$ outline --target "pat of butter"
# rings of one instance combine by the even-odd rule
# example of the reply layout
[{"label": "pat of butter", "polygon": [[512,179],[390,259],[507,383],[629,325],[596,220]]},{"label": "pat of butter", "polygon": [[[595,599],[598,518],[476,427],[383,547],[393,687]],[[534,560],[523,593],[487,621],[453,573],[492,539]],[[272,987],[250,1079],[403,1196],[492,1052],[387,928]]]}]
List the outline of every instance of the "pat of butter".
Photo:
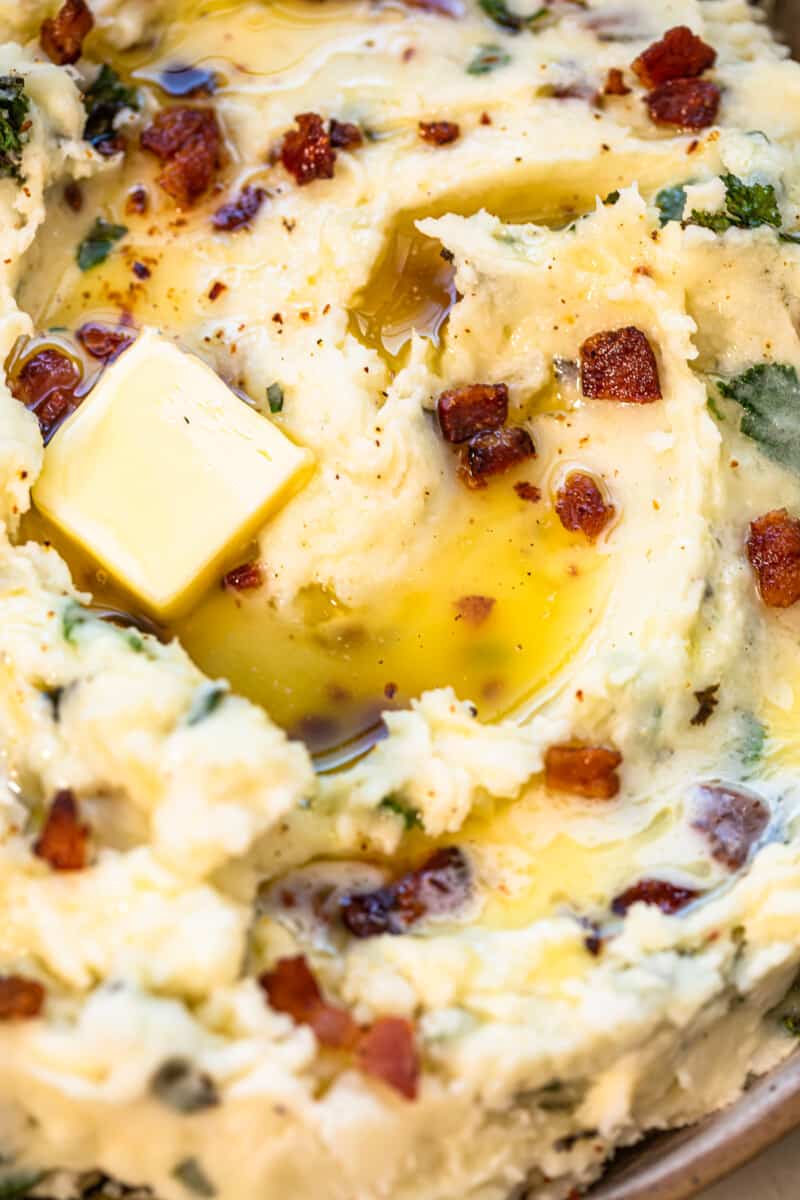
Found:
[{"label": "pat of butter", "polygon": [[106,370],[91,393],[55,434],[45,451],[43,471],[32,493],[35,504],[47,517],[84,548],[147,607],[162,617],[188,606],[213,577],[230,550],[254,534],[270,513],[286,502],[311,470],[312,454],[291,442],[274,424],[248,407],[198,358],[184,352],[153,330],[147,330]]}]

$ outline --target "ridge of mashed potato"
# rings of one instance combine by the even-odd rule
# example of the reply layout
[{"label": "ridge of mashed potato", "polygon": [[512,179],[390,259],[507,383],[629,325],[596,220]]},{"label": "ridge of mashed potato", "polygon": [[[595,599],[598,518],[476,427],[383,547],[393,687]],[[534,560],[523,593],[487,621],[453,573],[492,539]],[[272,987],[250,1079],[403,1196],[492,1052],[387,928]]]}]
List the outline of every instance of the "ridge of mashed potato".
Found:
[{"label": "ridge of mashed potato", "polygon": [[[738,407],[716,386],[763,362],[799,368],[800,72],[744,0],[558,0],[543,27],[509,33],[471,3],[459,17],[398,4],[93,0],[96,28],[76,66],[46,62],[36,38],[49,4],[0,1],[0,75],[20,74],[31,106],[20,182],[0,178],[0,349],[9,363],[21,338],[55,336],[112,307],[175,338],[251,399],[281,381],[280,428],[315,454],[316,473],[258,538],[271,616],[289,621],[320,595],[360,612],[436,562],[441,527],[464,498],[454,456],[431,415],[442,392],[481,380],[507,384],[513,422],[529,430],[537,451],[525,481],[540,514],[576,469],[603,481],[614,517],[591,547],[565,547],[566,573],[586,580],[592,619],[525,701],[485,720],[481,697],[438,686],[383,714],[383,738],[330,772],[263,709],[202,672],[179,642],[111,621],[53,544],[28,540],[30,495],[46,452],[35,415],[0,385],[0,978],[21,977],[44,988],[43,1008],[30,1019],[0,1019],[0,1197],[105,1195],[352,1200],[564,1200],[589,1187],[615,1149],[723,1106],[794,1048],[793,986],[800,964],[797,609],[769,610],[759,598],[744,548],[749,523],[775,508],[800,514],[800,479],[741,430]],[[213,101],[227,144],[223,191],[183,214],[157,188],[137,136],[156,111],[158,71],[172,63],[210,63],[222,78]],[[692,133],[653,125],[629,64],[667,29],[685,23],[716,49],[719,123]],[[364,298],[400,235],[453,267],[451,302],[435,332],[408,329],[405,347],[381,342]],[[312,1017],[275,1003],[268,973],[300,955],[355,1040],[393,1019],[413,1038],[413,1087],[369,1067],[362,1041],[327,1043]],[[649,405],[585,399],[576,386],[581,347],[594,334],[631,325],[654,347],[662,398]],[[470,874],[465,904],[364,933],[340,915],[365,891],[379,907],[433,855],[456,847]],[[300,112],[359,124],[364,144],[339,153],[334,176],[300,188],[271,153]],[[141,88],[140,110],[120,117],[129,152],[105,157],[83,140],[83,92],[108,60]],[[572,795],[545,782],[549,749],[577,744],[617,751],[619,793]],[[92,859],[79,870],[54,870],[39,842],[54,796],[73,796],[91,833]],[[746,796],[758,818],[748,836],[697,817],[704,787],[724,787]],[[126,237],[101,269],[80,275],[74,249],[96,214],[127,224]],[[770,221],[722,221],[730,177],[774,189]],[[246,231],[211,232],[211,209],[250,184],[268,192]],[[458,121],[461,136],[439,148],[417,136],[420,120]],[[597,101],[610,69],[625,69],[632,92]],[[669,903],[629,897],[644,880],[667,887]],[[152,209],[136,217],[129,195],[145,179]],[[487,46],[501,65],[482,74],[466,69]],[[82,208],[64,204],[63,187],[80,181]],[[547,601],[559,588],[533,553]],[[146,267],[147,285],[130,283],[135,263]]]}]

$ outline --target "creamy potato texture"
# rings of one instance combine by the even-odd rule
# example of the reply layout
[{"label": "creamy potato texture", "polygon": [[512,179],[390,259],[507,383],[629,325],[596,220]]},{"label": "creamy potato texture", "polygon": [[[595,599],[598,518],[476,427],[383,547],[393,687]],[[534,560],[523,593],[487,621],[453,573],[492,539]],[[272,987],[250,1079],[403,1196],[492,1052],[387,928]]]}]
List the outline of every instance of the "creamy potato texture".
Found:
[{"label": "creamy potato texture", "polygon": [[[724,1105],[795,1046],[800,917],[798,742],[800,599],[800,71],[743,0],[555,0],[534,14],[490,0],[422,4],[344,0],[92,0],[90,28],[63,49],[82,7],[0,0],[0,340],[5,367],[0,410],[0,1197],[142,1196],[354,1200],[575,1200],[616,1148]],[[203,384],[172,406],[143,358],[140,414],[128,364],[148,349],[212,369],[247,451],[192,456],[184,427],[212,411]],[[93,527],[129,536],[182,579],[168,618]],[[248,453],[287,471],[243,514]],[[79,434],[98,395],[114,415],[101,439]],[[123,481],[135,457],[145,500],[126,509]]]}]

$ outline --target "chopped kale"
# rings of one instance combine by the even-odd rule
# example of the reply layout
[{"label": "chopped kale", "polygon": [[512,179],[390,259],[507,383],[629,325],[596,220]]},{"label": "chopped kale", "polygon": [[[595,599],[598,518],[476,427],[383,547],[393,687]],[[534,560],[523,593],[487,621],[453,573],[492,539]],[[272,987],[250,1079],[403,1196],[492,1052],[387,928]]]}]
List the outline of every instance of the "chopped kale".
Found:
[{"label": "chopped kale", "polygon": [[511,56],[505,49],[496,44],[483,44],[477,48],[473,57],[466,69],[468,74],[477,76],[487,74],[501,67],[508,65],[511,61]]},{"label": "chopped kale", "polygon": [[24,89],[24,81],[21,76],[13,75],[0,76],[0,177],[10,177],[22,183],[21,165],[23,148],[27,140],[29,124],[28,116],[29,101]]},{"label": "chopped kale", "polygon": [[0,1176],[0,1200],[21,1200],[28,1195],[33,1188],[45,1178],[44,1172],[22,1171]]},{"label": "chopped kale", "polygon": [[660,223],[662,227],[670,221],[678,221],[682,219],[686,202],[686,194],[685,187],[681,185],[665,187],[656,194],[655,202],[660,214]]},{"label": "chopped kale", "polygon": [[98,217],[84,239],[80,242],[77,253],[77,261],[81,271],[86,271],[98,265],[107,259],[115,243],[127,234],[127,227],[107,222],[104,218]]},{"label": "chopped kale", "polygon": [[541,7],[526,17],[511,11],[503,0],[478,0],[482,11],[499,27],[515,34],[531,26],[543,17],[547,15],[549,10],[546,6]]},{"label": "chopped kale", "polygon": [[800,244],[800,231],[784,231],[779,234],[779,240],[786,243],[795,244]]},{"label": "chopped kale", "polygon": [[125,640],[130,649],[136,653],[142,653],[145,649],[145,643],[139,634],[132,632],[125,633]]},{"label": "chopped kale", "polygon": [[198,724],[215,712],[222,703],[228,692],[227,686],[220,683],[204,685],[196,692],[186,718],[186,724],[190,726]]},{"label": "chopped kale", "polygon": [[78,643],[77,633],[80,627],[89,620],[89,612],[74,601],[69,601],[62,612],[62,634],[65,641],[74,646]]},{"label": "chopped kale", "polygon": [[690,722],[692,726],[704,726],[713,714],[719,703],[718,693],[720,688],[720,684],[716,684],[694,692],[694,696],[697,703],[697,709]]},{"label": "chopped kale", "polygon": [[743,434],[757,442],[762,451],[770,458],[795,473],[800,475],[800,381],[794,366],[776,363],[760,363],[731,379],[718,381],[718,388],[723,397],[736,402],[743,410],[740,427]]},{"label": "chopped kale", "polygon": [[721,176],[725,189],[725,211],[711,212],[694,209],[686,223],[703,226],[719,233],[731,228],[754,228],[764,225],[779,229],[782,220],[774,185],[755,182],[749,185],[734,175],[729,173]]},{"label": "chopped kale", "polygon": [[402,819],[406,829],[423,828],[423,823],[419,811],[413,807],[405,803],[394,795],[390,794],[380,801],[379,808],[394,814]]},{"label": "chopped kale", "polygon": [[83,102],[87,114],[83,134],[84,139],[96,148],[106,148],[116,149],[115,142],[117,136],[114,125],[115,119],[126,108],[137,110],[139,106],[139,99],[136,89],[128,87],[121,82],[115,70],[107,64],[103,64],[97,76],[84,95]]},{"label": "chopped kale", "polygon": [[177,1163],[172,1172],[173,1176],[197,1196],[208,1198],[214,1197],[217,1193],[217,1189],[208,1177],[197,1159],[192,1156]]},{"label": "chopped kale", "polygon": [[766,743],[767,733],[766,727],[751,712],[744,712],[740,714],[741,730],[737,746],[738,756],[743,767],[748,768],[755,767],[763,757]]},{"label": "chopped kale", "polygon": [[201,1071],[186,1059],[176,1057],[165,1060],[153,1076],[150,1083],[150,1088],[153,1093],[163,1104],[182,1114],[188,1115],[219,1106],[219,1096],[215,1082],[209,1075]]},{"label": "chopped kale", "polygon": [[267,386],[266,394],[269,407],[271,413],[278,413],[283,410],[284,400],[284,391],[282,385],[276,381]]}]

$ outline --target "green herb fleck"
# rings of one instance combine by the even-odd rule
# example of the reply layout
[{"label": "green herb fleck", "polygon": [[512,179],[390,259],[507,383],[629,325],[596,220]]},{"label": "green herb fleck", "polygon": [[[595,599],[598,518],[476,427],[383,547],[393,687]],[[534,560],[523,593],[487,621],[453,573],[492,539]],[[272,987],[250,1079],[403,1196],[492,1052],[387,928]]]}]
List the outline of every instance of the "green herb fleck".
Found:
[{"label": "green herb fleck", "polygon": [[718,421],[723,422],[726,420],[725,416],[718,404],[716,398],[712,392],[708,389],[707,394],[707,407],[712,414]]},{"label": "green herb fleck", "polygon": [[743,767],[755,767],[763,757],[764,753],[767,735],[767,730],[764,724],[751,713],[744,711],[741,715],[741,726],[742,730],[738,743],[738,755]]},{"label": "green herb fleck", "polygon": [[284,400],[284,391],[282,385],[276,381],[267,386],[266,394],[269,407],[271,413],[278,413],[283,410]]},{"label": "green herb fleck", "polygon": [[219,1105],[219,1096],[215,1082],[209,1075],[201,1071],[188,1060],[178,1057],[174,1057],[164,1061],[150,1081],[150,1088],[154,1095],[165,1105],[182,1114],[187,1115],[206,1110]]},{"label": "green herb fleck", "polygon": [[136,90],[123,84],[114,69],[105,63],[83,97],[84,107],[87,115],[82,136],[96,148],[107,142],[112,142],[117,135],[114,127],[115,117],[126,108],[139,109],[139,98]]},{"label": "green herb fleck", "polygon": [[115,243],[121,239],[128,232],[127,227],[107,222],[104,218],[98,217],[86,236],[79,245],[77,253],[77,261],[81,271],[86,271],[98,265],[107,259]]},{"label": "green herb fleck", "polygon": [[22,183],[21,165],[23,148],[27,141],[29,124],[28,117],[29,101],[24,89],[24,81],[21,76],[13,75],[0,76],[0,177],[10,177]]},{"label": "green herb fleck", "polygon": [[407,831],[415,828],[423,828],[422,818],[418,810],[404,802],[394,795],[390,794],[380,801],[379,808],[392,813],[401,818]]},{"label": "green herb fleck", "polygon": [[204,685],[196,692],[186,718],[186,725],[191,726],[196,725],[211,715],[220,707],[228,692],[227,685],[219,683]]},{"label": "green herb fleck", "polygon": [[89,612],[73,601],[69,601],[62,612],[62,635],[69,644],[74,646],[78,644],[78,639],[77,635],[79,628],[89,620]]},{"label": "green herb fleck", "polygon": [[497,69],[507,65],[511,62],[511,56],[505,49],[496,44],[483,44],[477,48],[473,57],[466,69],[468,74],[476,76],[487,74]]},{"label": "green herb fleck", "polygon": [[143,653],[145,649],[145,644],[142,638],[139,634],[131,632],[125,633],[125,640],[129,648],[136,653]]},{"label": "green herb fleck", "polygon": [[478,0],[482,11],[498,26],[512,33],[518,33],[522,30],[529,27],[548,14],[548,7],[541,7],[529,16],[523,16],[513,12],[509,9],[504,0]]},{"label": "green herb fleck", "polygon": [[686,201],[686,191],[684,186],[678,185],[665,188],[659,191],[655,198],[655,202],[660,214],[659,218],[661,227],[671,221],[678,221],[682,219]]},{"label": "green herb fleck", "polygon": [[173,1177],[180,1181],[187,1189],[199,1196],[206,1198],[214,1197],[217,1193],[217,1189],[208,1177],[197,1159],[193,1157],[189,1157],[178,1163],[172,1171]]},{"label": "green herb fleck", "polygon": [[606,195],[602,202],[606,206],[611,206],[616,205],[620,198],[620,193],[618,189],[614,189]]},{"label": "green herb fleck", "polygon": [[796,1038],[800,1038],[800,1016],[796,1013],[788,1013],[782,1017],[782,1024],[787,1033]]},{"label": "green herb fleck", "polygon": [[720,212],[710,212],[702,210],[693,210],[686,224],[699,225],[720,233],[732,227],[741,228],[755,228],[766,224],[779,229],[782,220],[775,189],[772,184],[755,183],[747,184],[733,174],[728,173],[721,176],[725,189],[725,210]]},{"label": "green herb fleck", "polygon": [[45,1172],[22,1171],[0,1177],[0,1200],[21,1200],[28,1195],[33,1188],[45,1178]]},{"label": "green herb fleck", "polygon": [[800,381],[794,366],[776,363],[755,364],[740,375],[727,381],[718,380],[718,388],[723,397],[735,401],[743,410],[740,427],[743,434],[757,442],[767,456],[795,473],[800,475]]},{"label": "green herb fleck", "polygon": [[731,227],[731,221],[727,214],[723,212],[713,212],[706,210],[701,210],[693,209],[689,217],[686,222],[687,225],[694,225],[706,228],[716,233],[723,233]]},{"label": "green herb fleck", "polygon": [[780,233],[779,234],[779,240],[786,243],[795,244],[800,244],[800,231],[785,231]]},{"label": "green herb fleck", "polygon": [[719,682],[697,691],[693,693],[698,706],[689,723],[694,727],[705,726],[719,704],[719,699],[718,695],[720,687]]}]

